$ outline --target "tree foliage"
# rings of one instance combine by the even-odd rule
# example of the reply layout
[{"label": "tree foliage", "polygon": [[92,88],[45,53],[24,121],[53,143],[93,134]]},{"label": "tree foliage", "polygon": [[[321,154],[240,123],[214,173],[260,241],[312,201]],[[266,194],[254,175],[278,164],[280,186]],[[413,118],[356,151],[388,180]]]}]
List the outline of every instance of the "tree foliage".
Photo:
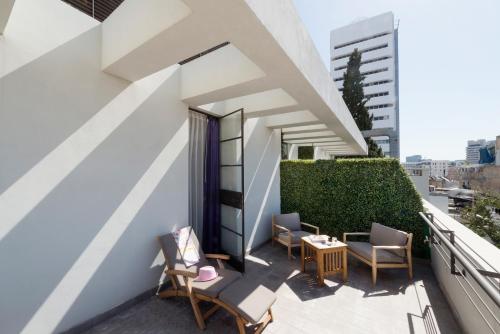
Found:
[{"label": "tree foliage", "polygon": [[[343,76],[343,98],[355,121],[358,127],[362,131],[367,130],[371,130],[373,125],[373,115],[370,115],[366,106],[369,99],[365,98],[363,86],[364,76],[362,76],[360,71],[361,61],[361,54],[356,48],[351,55],[348,62],[346,71]],[[383,152],[371,138],[365,138],[368,148],[368,157],[384,157]]]},{"label": "tree foliage", "polygon": [[343,98],[355,121],[358,127],[361,131],[366,130],[372,130],[372,125],[373,116],[369,114],[366,104],[369,100],[365,98],[363,86],[364,76],[362,76],[360,71],[361,59],[361,54],[356,48],[349,58],[346,71],[343,76]]},{"label": "tree foliage", "polygon": [[500,227],[493,219],[492,214],[492,210],[496,208],[500,208],[500,198],[492,195],[481,195],[475,199],[471,207],[464,208],[461,213],[462,222],[473,231],[479,235],[489,240],[499,248],[500,248]]}]

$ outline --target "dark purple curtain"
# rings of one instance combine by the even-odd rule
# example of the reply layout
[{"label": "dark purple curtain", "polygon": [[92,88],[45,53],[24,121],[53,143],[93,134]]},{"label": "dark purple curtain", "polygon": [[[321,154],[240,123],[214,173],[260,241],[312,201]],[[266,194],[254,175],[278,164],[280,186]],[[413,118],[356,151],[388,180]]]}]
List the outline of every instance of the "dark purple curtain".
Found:
[{"label": "dark purple curtain", "polygon": [[204,193],[203,214],[203,239],[202,244],[203,250],[207,253],[216,253],[220,251],[221,239],[221,233],[220,202],[219,198],[220,188],[220,176],[219,125],[219,120],[214,117],[209,117],[208,121],[206,138],[205,161]]}]

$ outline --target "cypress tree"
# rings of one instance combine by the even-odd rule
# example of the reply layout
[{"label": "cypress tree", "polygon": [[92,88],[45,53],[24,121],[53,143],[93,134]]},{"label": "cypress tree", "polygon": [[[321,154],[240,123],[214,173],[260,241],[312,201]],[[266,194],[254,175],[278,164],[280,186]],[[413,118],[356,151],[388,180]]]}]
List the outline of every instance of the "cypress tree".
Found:
[{"label": "cypress tree", "polygon": [[[358,127],[362,131],[372,129],[372,125],[373,115],[370,115],[366,106],[368,100],[364,94],[363,84],[364,76],[362,76],[360,71],[361,61],[361,54],[356,48],[349,58],[346,71],[343,76],[343,98],[355,121]],[[371,138],[365,138],[369,149],[368,156],[371,157],[383,157],[383,152]]]}]

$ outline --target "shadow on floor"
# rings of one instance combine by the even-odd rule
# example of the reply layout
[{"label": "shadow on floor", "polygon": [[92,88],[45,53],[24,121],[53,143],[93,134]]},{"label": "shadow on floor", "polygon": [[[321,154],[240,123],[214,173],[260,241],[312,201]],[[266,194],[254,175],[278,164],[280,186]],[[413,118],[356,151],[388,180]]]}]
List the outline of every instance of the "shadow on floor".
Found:
[{"label": "shadow on floor", "polygon": [[[348,281],[344,284],[340,276],[329,276],[325,281],[325,286],[321,287],[316,282],[314,265],[307,267],[306,273],[300,272],[299,254],[295,253],[296,259],[289,262],[285,248],[266,245],[247,257],[245,277],[276,292],[278,298],[273,307],[275,320],[266,327],[265,333],[449,333],[457,333],[461,332],[427,262],[416,260],[414,264],[414,279],[409,282],[406,270],[381,270],[376,287],[372,287],[370,268],[353,258],[348,258],[349,274]],[[163,300],[153,297],[94,327],[87,333],[154,333],[167,331],[173,333],[202,333],[197,328],[188,298],[174,298]],[[219,311],[207,321],[206,333],[237,333],[234,318],[224,311]]]}]

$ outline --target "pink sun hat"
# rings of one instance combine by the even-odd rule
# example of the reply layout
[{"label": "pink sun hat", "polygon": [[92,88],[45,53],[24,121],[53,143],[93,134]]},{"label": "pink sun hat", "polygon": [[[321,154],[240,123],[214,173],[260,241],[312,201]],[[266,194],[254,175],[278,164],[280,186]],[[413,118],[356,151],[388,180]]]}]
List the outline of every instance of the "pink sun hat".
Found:
[{"label": "pink sun hat", "polygon": [[198,276],[195,280],[196,281],[202,282],[209,281],[214,279],[219,275],[213,266],[204,266],[199,269]]}]

